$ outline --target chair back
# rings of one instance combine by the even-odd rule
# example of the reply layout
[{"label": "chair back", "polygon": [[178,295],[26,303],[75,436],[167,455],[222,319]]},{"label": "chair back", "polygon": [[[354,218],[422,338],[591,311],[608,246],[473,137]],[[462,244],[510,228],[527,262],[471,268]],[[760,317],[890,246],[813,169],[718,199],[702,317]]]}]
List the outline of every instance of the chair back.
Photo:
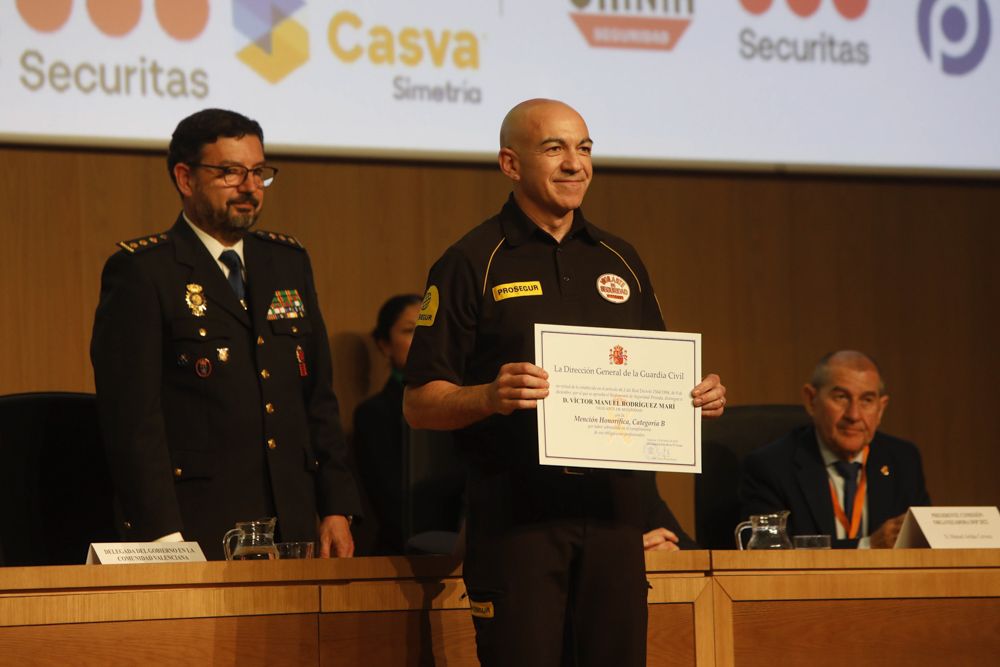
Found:
[{"label": "chair back", "polygon": [[[466,468],[463,457],[457,449],[452,432],[421,430],[404,428],[404,460],[403,526],[404,538],[408,549],[428,553],[427,548],[418,546],[426,542],[417,537],[428,533],[442,532],[458,534],[463,512],[463,497],[466,479]],[[443,544],[449,541],[431,540],[431,544]],[[435,548],[432,552],[440,552]]]},{"label": "chair back", "polygon": [[113,488],[99,434],[96,398],[93,394],[61,392],[44,392],[0,396],[0,506],[4,513],[0,525],[0,565],[15,566],[81,564],[85,561],[89,543],[117,541]]},{"label": "chair back", "polygon": [[742,461],[752,451],[785,435],[795,428],[810,423],[810,418],[801,405],[774,404],[768,405],[729,406],[721,418],[702,422],[702,473],[695,479],[695,508],[696,540],[705,549],[734,549],[733,530],[741,520],[738,493]]}]

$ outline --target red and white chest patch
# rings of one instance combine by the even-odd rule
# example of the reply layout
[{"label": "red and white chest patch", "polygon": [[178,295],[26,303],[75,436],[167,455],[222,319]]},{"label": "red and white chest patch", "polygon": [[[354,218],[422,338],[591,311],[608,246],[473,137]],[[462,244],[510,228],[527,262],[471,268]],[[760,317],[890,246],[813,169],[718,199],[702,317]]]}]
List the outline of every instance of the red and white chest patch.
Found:
[{"label": "red and white chest patch", "polygon": [[596,283],[597,290],[601,297],[612,303],[626,303],[630,297],[631,290],[627,282],[617,274],[605,273],[598,277]]}]

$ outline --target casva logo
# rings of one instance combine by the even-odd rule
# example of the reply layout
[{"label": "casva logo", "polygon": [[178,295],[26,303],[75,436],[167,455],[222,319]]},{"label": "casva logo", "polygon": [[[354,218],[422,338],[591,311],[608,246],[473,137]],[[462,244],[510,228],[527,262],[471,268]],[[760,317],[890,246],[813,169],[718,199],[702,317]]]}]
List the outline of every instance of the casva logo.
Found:
[{"label": "casva logo", "polygon": [[569,14],[591,47],[660,50],[672,50],[681,38],[693,19],[695,0],[569,0],[578,11]]},{"label": "casva logo", "polygon": [[991,18],[986,0],[921,0],[918,10],[917,22],[918,34],[926,58],[948,75],[964,75],[976,68],[983,60],[989,45],[991,33]]},{"label": "casva logo", "polygon": [[304,0],[233,0],[233,19],[236,30],[252,42],[237,53],[237,58],[273,85],[304,64],[309,58],[309,36],[305,27],[290,17],[305,5]]},{"label": "casva logo", "polygon": [[[198,37],[207,25],[209,13],[209,0],[155,0],[154,7],[157,20],[164,32],[175,39],[185,41]],[[141,17],[143,6],[142,0],[87,0],[86,7],[91,23],[107,36],[120,37],[127,35],[135,28]],[[72,14],[74,0],[17,0],[16,7],[23,21],[30,27],[39,32],[55,32],[63,27]]]},{"label": "casva logo", "polygon": [[[852,20],[864,15],[870,0],[833,0],[833,4],[840,15],[846,19]],[[822,0],[786,0],[787,5],[793,13],[802,18],[807,18],[813,15],[820,7]],[[739,0],[743,7],[752,14],[759,15],[768,11],[774,3],[774,0]]]}]

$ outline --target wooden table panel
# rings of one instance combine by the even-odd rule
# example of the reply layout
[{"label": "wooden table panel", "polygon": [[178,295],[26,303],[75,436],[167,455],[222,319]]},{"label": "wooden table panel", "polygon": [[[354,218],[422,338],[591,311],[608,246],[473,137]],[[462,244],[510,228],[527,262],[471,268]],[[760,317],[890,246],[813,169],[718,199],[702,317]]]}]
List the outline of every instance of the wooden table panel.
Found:
[{"label": "wooden table panel", "polygon": [[1000,599],[973,598],[969,599],[891,599],[737,602],[733,604],[734,662],[741,667],[773,667],[777,664],[829,665],[839,667],[846,665],[967,665],[976,667],[995,664],[1000,654]]},{"label": "wooden table panel", "polygon": [[47,593],[35,595],[10,595],[0,597],[0,618],[5,626],[77,623],[224,616],[294,613],[315,613],[319,611],[319,592],[315,586],[274,586],[266,587],[245,586],[241,587],[154,590],[146,589],[141,590],[82,593]]},{"label": "wooden table panel", "polygon": [[[647,629],[647,665],[651,667],[655,665],[667,665],[674,666],[689,665],[693,666],[697,664],[696,659],[694,609],[693,604],[654,604],[649,606],[649,619]],[[613,623],[613,618],[607,620]]]},{"label": "wooden table panel", "polygon": [[465,595],[465,584],[459,579],[443,579],[445,580],[388,581],[363,581],[321,586],[322,612],[361,611],[399,611],[417,609],[468,609],[469,605]]},{"label": "wooden table panel", "polygon": [[297,615],[230,617],[219,618],[49,625],[26,627],[0,627],[0,664],[23,667],[65,665],[77,667],[112,667],[128,665],[184,666],[201,665],[245,667],[260,665],[271,667],[296,667],[319,664],[316,614]]},{"label": "wooden table panel", "polygon": [[320,666],[325,667],[352,667],[360,665],[367,667],[423,667],[427,665],[446,665],[450,667],[479,667],[475,652],[475,638],[471,615],[467,610],[398,611],[320,614],[319,626]]}]

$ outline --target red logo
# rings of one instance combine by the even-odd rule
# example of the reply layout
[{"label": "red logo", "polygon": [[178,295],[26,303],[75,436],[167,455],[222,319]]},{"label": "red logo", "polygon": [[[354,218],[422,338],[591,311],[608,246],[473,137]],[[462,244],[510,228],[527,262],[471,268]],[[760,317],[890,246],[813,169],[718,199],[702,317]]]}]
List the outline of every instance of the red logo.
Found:
[{"label": "red logo", "polygon": [[655,50],[672,50],[681,38],[693,19],[694,0],[658,3],[654,2],[620,2],[616,0],[570,0],[579,11],[569,14],[591,47]]},{"label": "red logo", "polygon": [[616,365],[626,365],[628,360],[627,350],[620,345],[616,345],[609,350],[609,361]]},{"label": "red logo", "polygon": [[[864,14],[869,4],[869,0],[832,0],[836,9],[845,19],[852,20],[857,18]],[[807,18],[814,15],[824,0],[784,0],[792,12],[802,18]],[[756,15],[762,14],[768,11],[774,3],[774,0],[740,0],[740,4],[749,12]]]}]

